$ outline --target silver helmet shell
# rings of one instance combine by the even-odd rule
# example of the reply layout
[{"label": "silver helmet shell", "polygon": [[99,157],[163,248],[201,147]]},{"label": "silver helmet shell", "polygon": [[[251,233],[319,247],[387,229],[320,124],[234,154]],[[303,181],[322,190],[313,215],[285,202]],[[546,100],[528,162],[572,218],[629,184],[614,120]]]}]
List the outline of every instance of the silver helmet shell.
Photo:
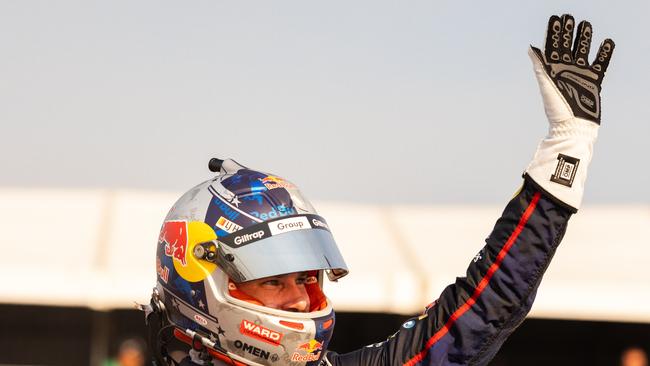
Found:
[{"label": "silver helmet shell", "polygon": [[[316,364],[324,354],[334,327],[334,313],[330,301],[322,295],[321,289],[324,273],[333,281],[347,274],[347,268],[326,222],[291,182],[276,176],[249,169],[231,160],[224,160],[217,176],[191,189],[178,200],[165,218],[159,237],[156,255],[157,279],[156,294],[177,337],[191,344],[200,338],[212,357],[232,364],[294,366]],[[312,305],[309,312],[292,312],[269,308],[238,295],[236,283],[272,276],[303,271],[312,272],[317,280],[307,286]]]}]

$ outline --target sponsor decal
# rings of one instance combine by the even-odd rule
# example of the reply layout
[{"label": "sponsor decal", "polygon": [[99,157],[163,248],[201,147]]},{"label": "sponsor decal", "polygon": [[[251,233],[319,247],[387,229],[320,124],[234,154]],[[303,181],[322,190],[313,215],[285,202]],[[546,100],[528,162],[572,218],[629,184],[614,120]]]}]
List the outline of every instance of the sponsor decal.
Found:
[{"label": "sponsor decal", "polygon": [[241,341],[242,340],[235,340],[233,345],[237,348],[249,353],[250,354],[263,359],[268,360],[270,355],[270,352],[259,348]]},{"label": "sponsor decal", "polygon": [[316,353],[318,354],[313,354],[309,353],[304,355],[297,353],[299,352],[294,352],[291,357],[291,361],[294,362],[310,362],[317,361],[320,357],[321,352]]},{"label": "sponsor decal", "polygon": [[276,221],[269,224],[269,228],[272,235],[276,235],[280,233],[311,228],[307,218],[303,216],[293,217]]},{"label": "sponsor decal", "polygon": [[286,216],[295,214],[296,212],[295,208],[291,207],[287,207],[283,204],[271,209],[271,211],[261,213],[256,211],[252,211],[251,214],[259,219],[266,220]]},{"label": "sponsor decal", "polygon": [[269,190],[280,188],[291,189],[295,188],[295,186],[289,182],[279,177],[270,175],[264,178],[260,178],[260,180],[265,187]]},{"label": "sponsor decal", "polygon": [[160,258],[157,257],[156,262],[156,267],[158,276],[166,283],[168,283],[169,272],[169,268],[166,266],[162,266]]},{"label": "sponsor decal", "polygon": [[[320,358],[322,347],[322,343],[312,338],[309,342],[299,345],[295,352],[291,356],[291,362],[309,362],[316,361]],[[316,353],[314,352],[319,351]]]},{"label": "sponsor decal", "polygon": [[329,226],[325,223],[315,218],[312,218],[312,221],[313,227],[319,227],[327,229],[328,231],[330,230]]},{"label": "sponsor decal", "polygon": [[215,202],[217,206],[223,213],[228,219],[233,220],[237,219],[237,218],[240,214],[240,213],[222,201],[220,199],[215,197],[213,201]]},{"label": "sponsor decal", "polygon": [[187,223],[184,221],[170,221],[165,222],[159,238],[159,243],[165,243],[165,255],[172,257],[179,262],[184,268],[187,264],[186,256],[187,244]]},{"label": "sponsor decal", "polygon": [[233,233],[234,232],[242,229],[243,227],[233,222],[222,216],[216,221],[216,226],[221,229],[229,233]]},{"label": "sponsor decal", "polygon": [[208,322],[205,318],[198,314],[195,314],[194,317],[193,317],[196,322],[204,326],[205,326],[209,323]]},{"label": "sponsor decal", "polygon": [[233,242],[238,245],[239,245],[243,244],[252,240],[258,240],[264,237],[265,233],[263,230],[259,230],[259,231],[248,234],[238,235],[240,236],[235,236]]},{"label": "sponsor decal", "polygon": [[579,159],[562,154],[558,154],[557,158],[558,162],[554,173],[551,177],[550,180],[556,183],[561,184],[568,187],[572,186],[579,164]]},{"label": "sponsor decal", "polygon": [[240,333],[247,336],[276,346],[280,344],[283,336],[283,334],[265,327],[243,319],[240,325]]}]

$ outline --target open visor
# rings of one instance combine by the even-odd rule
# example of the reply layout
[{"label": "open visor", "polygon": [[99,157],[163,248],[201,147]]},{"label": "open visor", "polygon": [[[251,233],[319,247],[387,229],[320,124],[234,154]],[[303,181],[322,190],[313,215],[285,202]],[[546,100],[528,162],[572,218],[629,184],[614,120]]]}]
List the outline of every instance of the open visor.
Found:
[{"label": "open visor", "polygon": [[344,276],[348,273],[347,267],[326,222],[322,217],[315,215],[296,215],[257,224],[223,237],[218,238],[217,264],[234,282],[243,282],[276,275],[313,270],[326,270],[330,280],[334,281]]}]

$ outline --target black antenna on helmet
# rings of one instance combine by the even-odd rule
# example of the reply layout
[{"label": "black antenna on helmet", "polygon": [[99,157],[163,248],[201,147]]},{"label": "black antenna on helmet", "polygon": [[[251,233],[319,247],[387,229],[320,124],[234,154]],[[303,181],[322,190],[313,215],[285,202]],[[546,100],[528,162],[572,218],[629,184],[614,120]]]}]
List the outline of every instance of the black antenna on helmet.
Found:
[{"label": "black antenna on helmet", "polygon": [[224,160],[223,160],[216,158],[212,158],[209,160],[208,167],[211,172],[218,172],[221,170],[222,164]]}]

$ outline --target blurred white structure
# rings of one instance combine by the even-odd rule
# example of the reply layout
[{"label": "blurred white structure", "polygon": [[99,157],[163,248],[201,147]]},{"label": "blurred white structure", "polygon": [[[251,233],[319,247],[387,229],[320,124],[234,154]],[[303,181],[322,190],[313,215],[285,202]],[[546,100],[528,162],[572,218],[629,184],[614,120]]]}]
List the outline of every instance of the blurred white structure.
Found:
[{"label": "blurred white structure", "polygon": [[[0,189],[2,236],[0,240],[0,302],[5,303],[85,306],[99,310],[132,307],[134,302],[147,302],[155,280],[155,251],[157,235],[164,216],[179,194],[136,191],[13,189]],[[419,312],[458,276],[463,276],[467,265],[481,247],[504,206],[381,206],[323,202],[314,202],[317,209],[328,221],[352,273],[338,283],[325,285],[338,311],[371,311],[409,314]],[[531,316],[552,318],[650,322],[650,282],[645,264],[650,257],[650,207],[646,205],[610,206],[587,206],[572,219],[566,236],[540,288]]]}]

